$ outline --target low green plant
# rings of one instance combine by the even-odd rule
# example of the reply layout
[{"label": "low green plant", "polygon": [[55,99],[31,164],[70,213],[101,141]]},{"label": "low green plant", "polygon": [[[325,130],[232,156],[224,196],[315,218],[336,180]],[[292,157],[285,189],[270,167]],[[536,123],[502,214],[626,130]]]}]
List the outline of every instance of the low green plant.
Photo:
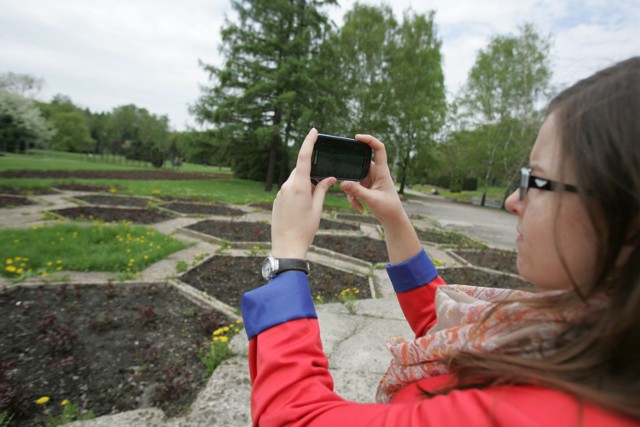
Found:
[{"label": "low green plant", "polygon": [[240,320],[230,325],[219,328],[213,331],[211,340],[208,340],[204,348],[201,349],[198,354],[201,360],[205,365],[207,373],[211,375],[218,366],[225,360],[229,358],[234,354],[228,345],[231,338],[241,330],[242,326],[242,323]]},{"label": "low green plant", "polygon": [[[63,271],[98,271],[127,273],[126,278],[134,276],[148,266],[176,251],[189,246],[178,240],[160,233],[153,229],[128,223],[96,223],[87,227],[74,224],[58,224],[51,226],[35,226],[28,229],[16,229],[0,230],[0,251],[5,257],[0,260],[0,275],[15,281],[21,281],[32,276],[41,276],[44,280],[50,275]],[[122,275],[116,279],[123,279]]]},{"label": "low green plant", "polygon": [[0,412],[0,427],[8,427],[10,424],[13,417],[13,414],[11,414],[7,411],[2,411],[4,412]]},{"label": "low green plant", "polygon": [[78,406],[65,399],[61,402],[62,412],[59,416],[55,417],[48,415],[46,423],[47,427],[55,427],[76,421],[92,420],[96,417],[92,409],[85,412],[79,409]]},{"label": "low green plant", "polygon": [[219,242],[220,247],[216,250],[216,254],[219,255],[223,255],[227,254],[228,250],[232,248],[232,245],[225,239],[221,239],[220,244]]},{"label": "low green plant", "polygon": [[176,272],[178,273],[182,273],[188,270],[189,266],[186,261],[181,260],[176,262]]},{"label": "low green plant", "polygon": [[338,300],[343,304],[344,304],[348,311],[352,315],[356,314],[356,310],[354,302],[358,299],[358,295],[360,292],[359,288],[347,288],[341,291],[338,296]]}]

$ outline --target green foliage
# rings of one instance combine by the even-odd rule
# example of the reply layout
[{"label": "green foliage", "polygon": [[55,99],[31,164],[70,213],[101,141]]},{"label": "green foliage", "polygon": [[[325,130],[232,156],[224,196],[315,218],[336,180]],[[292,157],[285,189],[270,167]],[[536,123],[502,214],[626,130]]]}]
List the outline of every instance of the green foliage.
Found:
[{"label": "green foliage", "polygon": [[49,415],[46,422],[46,427],[56,427],[76,421],[80,421],[91,420],[95,418],[94,410],[82,411],[77,405],[65,400],[62,403],[62,413],[56,417]]},{"label": "green foliage", "polygon": [[396,46],[391,57],[391,85],[393,93],[391,98],[393,105],[390,120],[394,125],[391,135],[398,155],[397,164],[399,169],[397,173],[400,183],[399,193],[403,193],[407,179],[411,174],[412,159],[418,154],[431,151],[432,142],[442,126],[446,111],[446,104],[441,49],[442,43],[436,32],[433,12],[427,15],[418,15],[407,12],[401,25],[396,32]]},{"label": "green foliage", "polygon": [[551,72],[549,54],[550,45],[548,39],[538,34],[532,25],[524,24],[517,35],[493,37],[487,47],[479,51],[474,65],[469,74],[467,85],[455,103],[456,114],[454,118],[457,122],[439,153],[451,174],[466,177],[472,176],[478,178],[484,191],[483,201],[490,186],[498,184],[509,188],[516,176],[515,171],[524,163],[540,123],[542,114],[537,108],[546,97],[550,86]]},{"label": "green foliage", "polygon": [[178,250],[185,248],[185,244],[146,227],[121,224],[106,224],[83,227],[77,225],[62,224],[48,227],[35,226],[30,229],[0,230],[0,251],[3,255],[1,275],[18,282],[32,276],[46,276],[61,271],[98,271],[119,272],[135,274],[155,262]]},{"label": "green foliage", "polygon": [[24,152],[29,149],[38,146],[46,146],[55,132],[42,114],[34,102],[18,93],[8,91],[0,88],[0,150],[7,152]]},{"label": "green foliage", "polygon": [[231,3],[238,17],[238,22],[228,22],[221,32],[224,63],[221,67],[203,65],[212,78],[212,86],[204,90],[196,105],[192,109],[200,121],[215,124],[221,136],[232,147],[228,152],[236,173],[254,177],[258,175],[265,181],[265,190],[270,191],[277,176],[288,176],[288,152],[289,142],[299,142],[309,127],[301,128],[300,120],[305,114],[306,106],[316,86],[313,63],[314,57],[329,28],[327,16],[319,9],[326,4],[335,4],[335,0],[254,1],[236,0]]},{"label": "green foliage", "polygon": [[62,112],[53,116],[52,120],[53,126],[58,130],[52,141],[51,145],[51,149],[60,151],[83,152],[93,152],[96,141],[91,137],[86,119],[82,112],[77,110],[69,112]]}]

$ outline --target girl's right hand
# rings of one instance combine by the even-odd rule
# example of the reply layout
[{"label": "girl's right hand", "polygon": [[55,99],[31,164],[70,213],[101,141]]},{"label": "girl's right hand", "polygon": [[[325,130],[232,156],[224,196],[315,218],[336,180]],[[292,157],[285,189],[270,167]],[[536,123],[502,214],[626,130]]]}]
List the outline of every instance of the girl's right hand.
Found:
[{"label": "girl's right hand", "polygon": [[367,144],[373,149],[374,155],[374,161],[372,162],[369,174],[365,180],[359,183],[348,181],[341,182],[341,187],[346,194],[351,205],[360,212],[364,211],[361,201],[365,203],[371,214],[383,224],[396,220],[398,215],[404,214],[404,210],[391,175],[387,162],[387,156],[384,144],[374,137],[370,135],[365,135],[357,134],[356,139]]},{"label": "girl's right hand", "polygon": [[392,178],[387,162],[387,157],[384,144],[374,137],[369,135],[356,135],[356,139],[371,146],[374,152],[374,162],[372,162],[368,177],[360,183],[345,181],[341,183],[341,188],[345,191],[352,206],[362,213],[363,206],[360,201],[364,202],[371,213],[381,224],[384,230],[389,259],[392,264],[398,264],[418,254],[422,249],[421,244],[410,220],[404,209]]}]

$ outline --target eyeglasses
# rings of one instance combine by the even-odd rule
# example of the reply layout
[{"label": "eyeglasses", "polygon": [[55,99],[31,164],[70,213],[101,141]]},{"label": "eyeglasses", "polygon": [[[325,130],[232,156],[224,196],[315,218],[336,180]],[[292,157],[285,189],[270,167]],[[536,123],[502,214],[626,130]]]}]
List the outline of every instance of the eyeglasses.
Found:
[{"label": "eyeglasses", "polygon": [[568,184],[560,183],[547,179],[531,175],[531,169],[526,167],[521,169],[521,177],[519,189],[519,200],[523,200],[527,192],[531,188],[535,188],[540,190],[551,191],[563,190],[570,192],[577,193],[578,189],[576,186]]}]

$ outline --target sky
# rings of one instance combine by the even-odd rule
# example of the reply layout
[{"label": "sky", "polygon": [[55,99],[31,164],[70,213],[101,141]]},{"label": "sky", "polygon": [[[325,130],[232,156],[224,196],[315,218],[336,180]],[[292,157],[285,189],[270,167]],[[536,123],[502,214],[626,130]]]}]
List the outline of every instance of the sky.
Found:
[{"label": "sky", "polygon": [[[44,80],[44,87],[36,98],[48,102],[56,94],[68,95],[76,105],[94,112],[109,111],[121,105],[134,104],[158,116],[168,116],[172,129],[179,130],[199,127],[187,109],[200,97],[200,86],[208,84],[208,76],[199,63],[220,65],[223,58],[219,55],[220,31],[227,17],[234,17],[228,0],[0,0],[0,73],[12,72],[31,75]],[[435,22],[442,44],[445,85],[450,96],[458,92],[464,83],[478,51],[486,47],[491,37],[498,35],[516,35],[521,24],[532,22],[541,34],[552,36],[551,59],[554,86],[563,87],[612,63],[640,54],[640,0],[388,0],[360,0],[360,3],[375,5],[389,4],[399,20],[407,9],[420,14],[435,10]],[[330,17],[338,25],[342,24],[344,14],[353,7],[355,0],[339,0],[339,5],[326,8]]]}]

